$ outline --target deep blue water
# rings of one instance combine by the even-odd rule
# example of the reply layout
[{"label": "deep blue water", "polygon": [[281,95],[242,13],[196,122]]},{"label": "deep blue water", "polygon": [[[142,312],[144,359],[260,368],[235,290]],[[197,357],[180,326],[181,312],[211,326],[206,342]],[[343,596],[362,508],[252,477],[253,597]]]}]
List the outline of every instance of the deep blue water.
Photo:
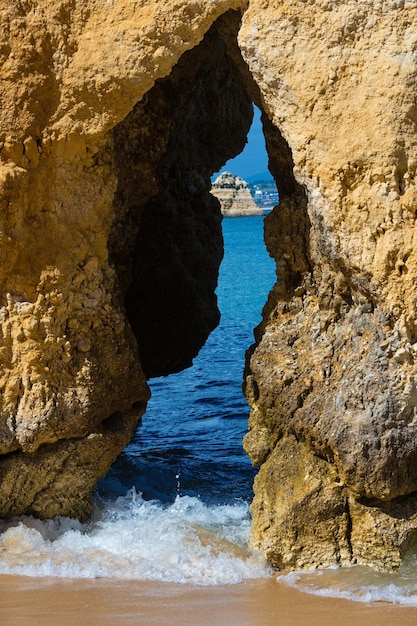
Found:
[{"label": "deep blue water", "polygon": [[100,496],[124,495],[133,485],[147,499],[156,499],[164,503],[174,501],[177,494],[197,496],[207,504],[225,504],[239,499],[250,500],[255,471],[242,448],[242,439],[247,430],[249,410],[241,389],[245,350],[253,343],[253,329],[260,322],[262,308],[275,279],[275,264],[266,251],[263,240],[263,217],[225,218],[223,224],[225,255],[221,267],[217,292],[221,318],[220,326],[213,332],[190,368],[178,374],[154,379],[150,382],[152,395],[147,411],[132,441],[119,458],[106,478],[99,486]]}]

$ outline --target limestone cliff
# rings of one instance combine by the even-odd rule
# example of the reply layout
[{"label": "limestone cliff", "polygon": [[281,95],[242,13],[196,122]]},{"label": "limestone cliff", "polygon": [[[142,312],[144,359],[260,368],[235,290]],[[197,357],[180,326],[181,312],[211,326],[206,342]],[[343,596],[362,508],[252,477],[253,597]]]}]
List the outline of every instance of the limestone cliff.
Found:
[{"label": "limestone cliff", "polygon": [[226,217],[253,216],[258,216],[263,215],[263,211],[256,204],[252,196],[246,181],[239,177],[228,172],[224,172],[215,179],[210,192],[219,200],[222,215]]},{"label": "limestone cliff", "polygon": [[414,89],[417,43],[415,31],[417,8],[412,2],[251,2],[238,37],[240,46],[264,98],[264,108],[272,127],[279,127],[292,152],[294,183],[285,191],[280,184],[283,151],[270,140],[271,170],[278,182],[281,204],[266,221],[266,243],[277,262],[278,281],[270,296],[258,334],[259,343],[248,364],[246,392],[252,406],[250,429],[245,445],[252,459],[261,466],[255,487],[252,539],[280,567],[320,566],[335,563],[367,562],[378,567],[395,567],[414,538],[417,519],[416,309],[413,285],[416,277],[416,133],[417,113]]},{"label": "limestone cliff", "polygon": [[[145,377],[169,373],[188,365],[218,321],[215,290],[222,251],[219,203],[209,194],[211,173],[243,149],[252,117],[252,106],[241,77],[222,40],[210,27],[219,15],[238,2],[182,2],[57,2],[44,1],[1,5],[2,103],[1,113],[0,310],[0,517],[28,512],[46,517],[61,514],[83,517],[89,512],[91,490],[127,443],[150,397]],[[223,138],[214,145],[205,139],[214,127]]]},{"label": "limestone cliff", "polygon": [[187,367],[218,319],[214,288],[222,251],[219,204],[210,195],[210,175],[244,147],[253,101],[261,110],[271,172],[277,181],[281,205],[266,219],[265,242],[277,265],[277,282],[270,295],[246,365],[245,388],[251,407],[250,428],[244,446],[259,469],[253,506],[252,540],[277,567],[304,567],[361,562],[387,568],[396,567],[408,546],[415,540],[417,525],[417,301],[413,290],[417,277],[416,226],[417,204],[416,4],[408,0],[285,1],[281,0],[149,0],[23,0],[15,3],[1,2],[0,219],[0,392],[0,516],[23,513],[87,515],[92,487],[127,442],[147,403],[146,378]]}]

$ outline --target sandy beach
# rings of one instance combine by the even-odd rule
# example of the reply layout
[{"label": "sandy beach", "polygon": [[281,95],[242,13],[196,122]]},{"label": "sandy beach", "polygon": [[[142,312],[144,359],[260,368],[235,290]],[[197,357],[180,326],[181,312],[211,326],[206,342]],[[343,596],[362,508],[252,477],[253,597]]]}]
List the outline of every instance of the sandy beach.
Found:
[{"label": "sandy beach", "polygon": [[127,581],[110,579],[86,580],[52,579],[41,579],[12,576],[0,576],[0,623],[4,626],[14,625],[25,626],[121,626],[137,624],[143,625],[214,626],[332,626],[391,626],[399,623],[403,626],[414,626],[417,621],[417,608],[382,603],[368,604],[312,596],[276,583],[275,578],[249,581],[236,585],[201,587],[144,581]]}]

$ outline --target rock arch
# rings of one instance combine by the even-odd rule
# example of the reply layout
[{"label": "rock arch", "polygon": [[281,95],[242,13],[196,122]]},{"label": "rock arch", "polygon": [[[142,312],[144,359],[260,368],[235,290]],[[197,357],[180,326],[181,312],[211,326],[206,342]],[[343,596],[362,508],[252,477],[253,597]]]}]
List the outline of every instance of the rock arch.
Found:
[{"label": "rock arch", "polygon": [[250,101],[261,107],[271,171],[277,180],[282,205],[266,221],[266,243],[277,264],[277,283],[272,291],[246,365],[245,391],[252,410],[245,448],[260,469],[255,487],[252,540],[278,568],[361,562],[388,568],[396,567],[415,536],[417,476],[415,347],[417,338],[415,297],[416,138],[414,5],[403,0],[350,2],[257,0],[83,2],[24,0],[2,9],[2,58],[0,272],[2,305],[0,311],[0,516],[22,513],[88,515],[91,488],[127,442],[147,403],[146,376],[186,367],[218,319],[213,291],[221,250],[218,207],[208,193],[210,174],[243,146],[250,119]]}]

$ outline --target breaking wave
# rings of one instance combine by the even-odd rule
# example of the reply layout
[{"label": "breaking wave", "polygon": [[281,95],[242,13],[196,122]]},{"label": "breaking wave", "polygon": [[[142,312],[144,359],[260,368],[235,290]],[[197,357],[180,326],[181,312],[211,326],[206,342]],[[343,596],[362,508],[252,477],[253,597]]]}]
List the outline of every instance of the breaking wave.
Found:
[{"label": "breaking wave", "polygon": [[134,489],[111,503],[99,502],[91,521],[86,525],[69,518],[42,521],[31,517],[20,517],[2,524],[0,540],[0,573],[42,577],[96,578],[101,577],[153,580],[204,585],[228,584],[268,575],[270,571],[261,557],[250,553],[248,546],[249,515],[247,503],[208,506],[195,497],[178,496],[172,504],[164,505],[157,501],[146,501]]}]

